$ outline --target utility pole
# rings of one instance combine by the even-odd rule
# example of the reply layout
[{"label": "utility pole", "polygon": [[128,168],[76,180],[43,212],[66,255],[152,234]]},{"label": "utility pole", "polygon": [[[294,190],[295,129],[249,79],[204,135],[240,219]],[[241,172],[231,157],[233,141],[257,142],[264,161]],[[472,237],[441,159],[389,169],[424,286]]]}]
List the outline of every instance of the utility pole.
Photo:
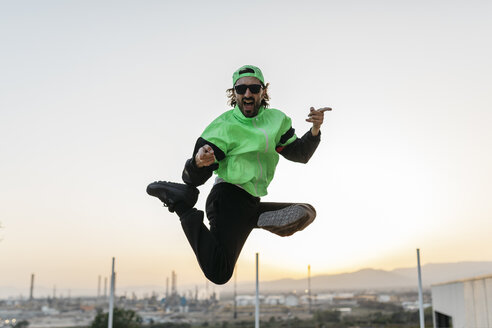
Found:
[{"label": "utility pole", "polygon": [[260,302],[259,295],[259,253],[256,253],[256,295],[255,314],[255,328],[259,328],[260,326],[259,318],[260,314],[259,309]]},{"label": "utility pole", "polygon": [[115,265],[115,259],[113,256],[112,261],[111,279],[110,294],[109,304],[108,321],[108,328],[113,328],[113,320],[114,300],[115,273],[114,269]]},{"label": "utility pole", "polygon": [[420,328],[425,328],[424,312],[423,303],[423,296],[422,279],[421,274],[420,255],[420,251],[421,250],[417,249],[417,255],[418,273],[419,293],[419,303],[420,323]]},{"label": "utility pole", "polygon": [[236,319],[237,319],[237,265],[236,263],[234,274],[234,313],[233,318]]}]

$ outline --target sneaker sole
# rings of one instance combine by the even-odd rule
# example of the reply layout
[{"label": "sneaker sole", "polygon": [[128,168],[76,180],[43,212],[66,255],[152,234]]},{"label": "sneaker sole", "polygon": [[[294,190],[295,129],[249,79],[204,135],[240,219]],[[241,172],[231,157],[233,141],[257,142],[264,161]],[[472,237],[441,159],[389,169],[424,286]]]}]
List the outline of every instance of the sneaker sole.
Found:
[{"label": "sneaker sole", "polygon": [[[187,191],[182,190],[184,185],[171,182],[161,181],[163,182],[155,182],[148,185],[146,190],[149,195],[156,197],[163,203],[165,207],[168,207],[169,211],[174,212],[175,203],[170,199],[168,193],[176,193],[189,192],[190,189]],[[190,190],[193,193],[187,196],[192,197],[192,202],[186,202],[191,208],[195,205],[198,198],[199,191],[195,188]],[[185,196],[185,201],[187,200]]]},{"label": "sneaker sole", "polygon": [[280,236],[289,236],[298,231],[301,231],[311,224],[314,220],[316,216],[316,211],[310,204],[296,204],[279,210],[266,212],[261,214],[258,220],[258,227],[265,229]]}]

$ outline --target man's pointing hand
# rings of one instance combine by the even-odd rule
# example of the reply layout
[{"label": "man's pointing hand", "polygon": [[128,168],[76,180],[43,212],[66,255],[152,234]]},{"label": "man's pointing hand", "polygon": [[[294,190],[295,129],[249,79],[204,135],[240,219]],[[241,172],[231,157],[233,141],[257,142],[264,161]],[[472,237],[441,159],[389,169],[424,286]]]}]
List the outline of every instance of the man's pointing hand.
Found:
[{"label": "man's pointing hand", "polygon": [[314,107],[310,107],[310,112],[306,121],[309,122],[313,123],[311,130],[312,135],[314,136],[318,135],[320,128],[323,123],[324,117],[324,112],[326,111],[330,111],[333,109],[329,107],[319,108],[321,109],[315,109]]}]

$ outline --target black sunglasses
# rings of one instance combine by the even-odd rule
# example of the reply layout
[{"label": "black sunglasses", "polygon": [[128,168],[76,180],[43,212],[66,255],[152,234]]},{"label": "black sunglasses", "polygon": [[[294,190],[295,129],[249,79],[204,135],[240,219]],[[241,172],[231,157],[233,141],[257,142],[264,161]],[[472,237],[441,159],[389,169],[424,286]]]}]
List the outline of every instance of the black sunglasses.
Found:
[{"label": "black sunglasses", "polygon": [[251,93],[255,94],[259,93],[262,87],[262,85],[258,84],[253,84],[249,85],[241,84],[242,85],[237,85],[233,88],[235,89],[236,93],[241,95],[245,94],[247,89],[249,89]]}]

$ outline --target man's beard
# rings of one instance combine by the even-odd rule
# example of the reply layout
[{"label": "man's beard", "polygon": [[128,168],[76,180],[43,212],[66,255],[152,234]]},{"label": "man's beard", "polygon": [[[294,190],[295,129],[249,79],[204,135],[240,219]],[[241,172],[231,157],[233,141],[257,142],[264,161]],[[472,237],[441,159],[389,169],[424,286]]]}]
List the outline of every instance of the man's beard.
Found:
[{"label": "man's beard", "polygon": [[[241,111],[245,117],[255,117],[258,113],[261,106],[261,101],[255,102],[254,98],[243,98],[239,103],[238,101],[238,106]],[[253,102],[254,103],[248,104],[243,103],[246,99],[247,102],[252,100]]]}]

